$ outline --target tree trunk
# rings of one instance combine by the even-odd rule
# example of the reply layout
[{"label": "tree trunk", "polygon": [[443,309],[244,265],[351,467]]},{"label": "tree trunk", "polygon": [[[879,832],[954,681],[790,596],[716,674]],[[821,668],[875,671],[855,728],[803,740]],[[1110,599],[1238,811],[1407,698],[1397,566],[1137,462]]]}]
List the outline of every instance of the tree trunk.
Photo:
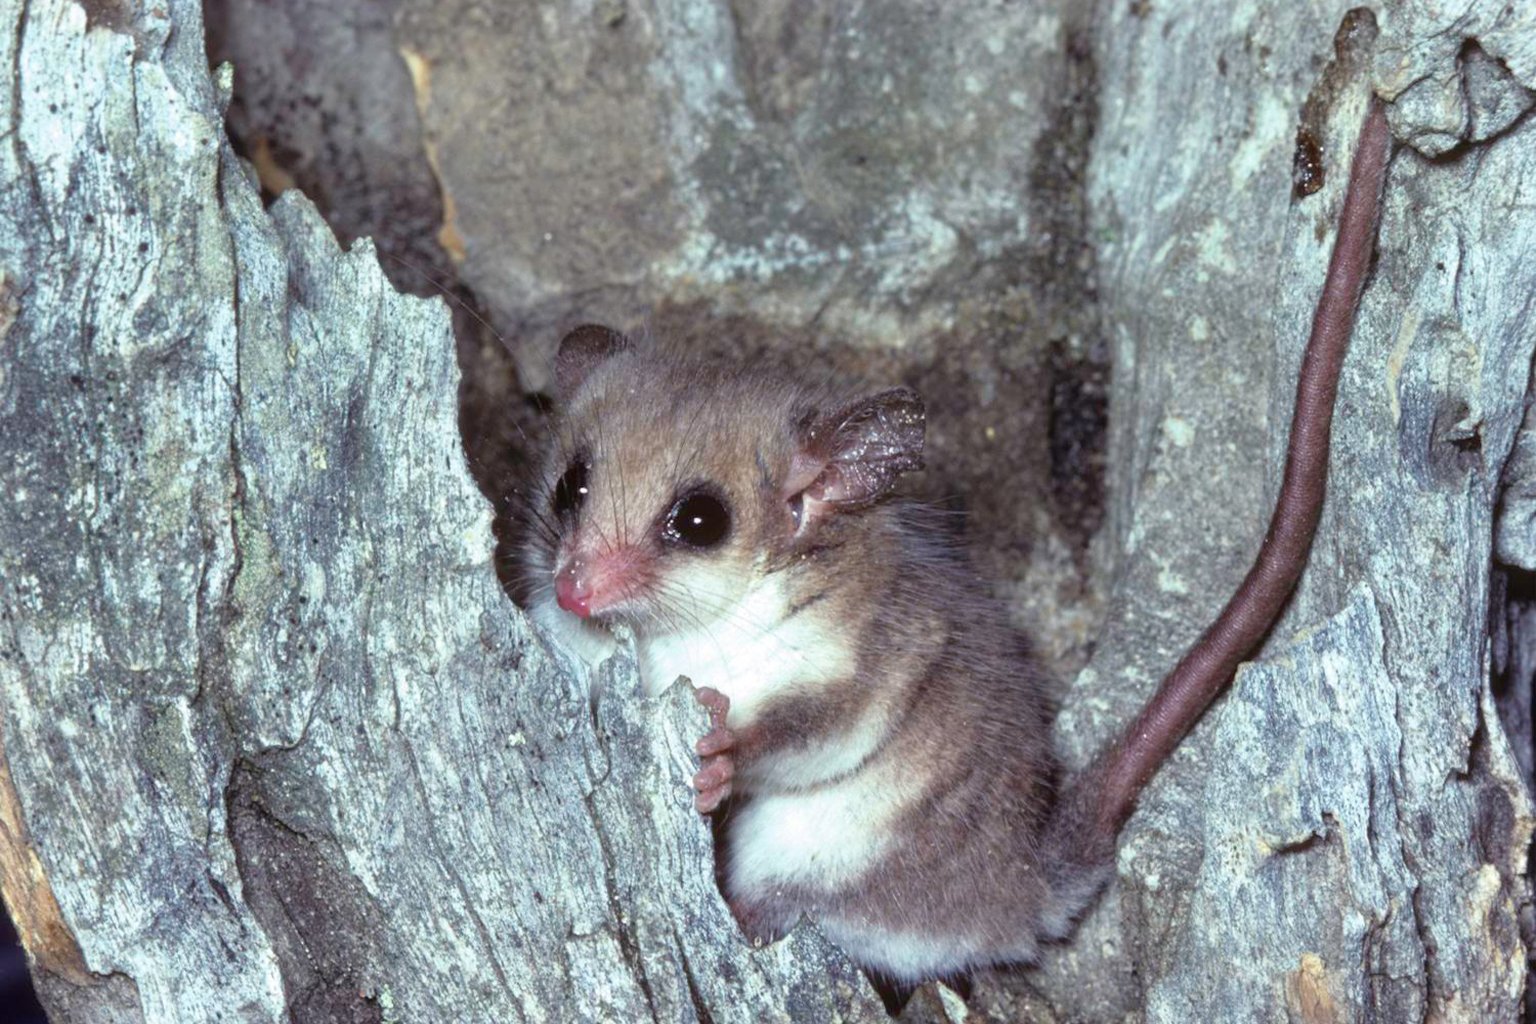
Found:
[{"label": "tree trunk", "polygon": [[[57,1021],[882,1020],[870,986],[810,925],[763,949],[745,943],[715,889],[709,831],[690,810],[691,742],[706,723],[680,685],[652,702],[634,697],[632,664],[607,664],[601,701],[535,635],[498,586],[490,508],[472,481],[459,434],[459,374],[445,305],[395,294],[367,240],[343,251],[309,201],[291,192],[264,210],[255,177],[225,137],[230,74],[207,74],[199,5],[34,0],[2,8],[0,124],[0,877],[44,1003]],[[549,324],[595,293],[616,306],[705,302],[759,325],[842,331],[913,329],[918,351],[990,352],[934,310],[1001,323],[977,284],[1061,259],[1049,294],[1020,285],[1033,321],[1104,336],[1112,369],[1103,521],[1081,563],[1108,596],[1102,632],[1065,696],[1058,741],[1073,764],[1107,739],[1226,598],[1252,554],[1278,481],[1295,376],[1367,92],[1389,99],[1395,137],[1378,252],[1341,388],[1327,509],[1307,575],[1268,643],[1150,787],[1121,842],[1117,881],[1080,929],[1039,967],[982,980],[971,1020],[1517,1020],[1526,979],[1531,685],[1536,658],[1536,428],[1529,419],[1536,283],[1536,25],[1501,2],[1476,4],[1451,25],[1422,10],[1367,16],[1264,0],[1217,15],[1193,0],[1152,4],[1045,5],[1021,18],[958,4],[929,26],[920,5],[838,10],[837,31],[905,20],[911,66],[975,46],[977,78],[943,96],[937,119],[958,125],[1027,44],[1062,53],[1029,86],[1073,91],[1006,144],[985,139],[942,189],[1017,184],[1019,236],[990,249],[974,223],[904,263],[899,297],[854,274],[824,289],[793,266],[767,270],[759,299],[668,256],[720,219],[657,224],[625,233],[616,263],[583,263],[591,240],[548,233],[561,257],[545,267],[531,228],[462,215],[476,188],[442,104],[418,95],[472,284],[513,304],[507,320]],[[665,62],[636,64],[659,110],[718,100],[666,97],[679,66],[772,83],[729,117],[744,164],[784,141],[769,114],[811,81],[850,123],[887,103],[820,47],[798,46],[785,24],[816,23],[814,5],[658,3],[616,6],[633,32],[687,25]],[[744,171],[704,160],[690,132],[646,128],[666,185],[705,204]],[[937,427],[961,482],[986,479],[985,447]],[[1023,412],[996,422],[1032,440],[1018,463],[1050,462],[1050,424]],[[1056,128],[1082,143],[1080,175],[1044,175]],[[1292,151],[1316,152],[1320,189],[1292,196]],[[1025,502],[1005,487],[978,518],[1001,531]],[[1060,521],[1031,524],[1035,555],[1074,536]],[[632,95],[639,80],[617,72],[581,96]],[[949,996],[914,1004],[911,1016],[960,1013]],[[736,34],[699,30],[703,16],[742,20]],[[975,378],[933,355],[933,380]],[[402,1],[402,33],[432,12]],[[478,230],[511,239],[499,263]],[[595,165],[646,169],[648,154]]]}]

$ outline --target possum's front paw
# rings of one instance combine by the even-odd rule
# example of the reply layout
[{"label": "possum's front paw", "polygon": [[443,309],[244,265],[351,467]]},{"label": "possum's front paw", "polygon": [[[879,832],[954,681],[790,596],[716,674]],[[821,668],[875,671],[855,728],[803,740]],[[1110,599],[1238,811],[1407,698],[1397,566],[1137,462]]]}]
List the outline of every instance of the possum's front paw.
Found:
[{"label": "possum's front paw", "polygon": [[697,792],[693,802],[700,814],[712,814],[731,794],[735,768],[731,753],[737,738],[725,725],[730,699],[715,689],[705,687],[695,690],[696,700],[709,711],[711,729],[696,744],[696,750],[701,757],[700,769],[691,782]]}]

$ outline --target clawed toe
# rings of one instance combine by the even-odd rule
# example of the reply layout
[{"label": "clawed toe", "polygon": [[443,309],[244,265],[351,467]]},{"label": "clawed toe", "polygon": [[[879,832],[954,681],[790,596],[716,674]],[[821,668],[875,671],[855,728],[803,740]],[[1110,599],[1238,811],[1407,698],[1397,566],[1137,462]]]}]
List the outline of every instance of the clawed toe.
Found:
[{"label": "clawed toe", "polygon": [[700,687],[695,690],[695,700],[710,712],[712,726],[723,724],[725,717],[728,712],[730,703],[729,698],[721,692],[710,687]]},{"label": "clawed toe", "polygon": [[702,792],[707,790],[729,785],[734,776],[734,765],[730,758],[723,757],[706,758],[700,770],[693,778],[694,787]]},{"label": "clawed toe", "polygon": [[735,768],[732,759],[725,755],[714,755],[703,759],[700,771],[693,777],[692,784],[696,791],[694,802],[696,810],[703,815],[713,813],[731,794]]},{"label": "clawed toe", "polygon": [[731,788],[728,784],[717,789],[697,793],[694,798],[694,805],[698,813],[706,815],[714,813],[719,807],[731,794]]},{"label": "clawed toe", "polygon": [[696,700],[709,711],[711,728],[695,745],[697,753],[701,755],[701,768],[691,781],[696,791],[694,804],[699,813],[711,814],[731,795],[735,768],[734,762],[727,752],[735,746],[735,734],[724,725],[729,708],[729,699],[717,690],[706,687],[695,691]]},{"label": "clawed toe", "polygon": [[717,755],[734,747],[736,738],[733,732],[722,727],[714,729],[697,741],[696,746],[696,752],[700,755],[706,757],[713,755]]}]

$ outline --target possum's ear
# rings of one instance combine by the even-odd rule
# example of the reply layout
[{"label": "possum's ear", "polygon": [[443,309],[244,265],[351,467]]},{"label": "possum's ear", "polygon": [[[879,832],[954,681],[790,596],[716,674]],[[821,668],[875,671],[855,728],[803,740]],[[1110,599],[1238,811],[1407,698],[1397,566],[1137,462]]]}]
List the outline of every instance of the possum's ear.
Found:
[{"label": "possum's ear", "polygon": [[853,511],[867,507],[888,493],[902,473],[923,468],[925,409],[920,395],[908,388],[894,388],[857,401],[829,415],[813,418],[802,428],[799,447],[791,463],[788,488],[792,496],[802,495],[808,508],[819,507],[834,511]]},{"label": "possum's ear", "polygon": [[555,384],[558,397],[563,401],[569,400],[596,367],[611,356],[628,348],[630,344],[626,336],[608,327],[594,324],[585,324],[572,329],[561,340],[555,362]]}]

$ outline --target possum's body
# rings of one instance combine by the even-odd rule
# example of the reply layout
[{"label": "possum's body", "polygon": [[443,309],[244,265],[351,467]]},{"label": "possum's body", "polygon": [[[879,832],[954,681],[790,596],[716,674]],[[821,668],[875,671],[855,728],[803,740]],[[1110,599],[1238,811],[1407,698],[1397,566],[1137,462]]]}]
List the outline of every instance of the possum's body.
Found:
[{"label": "possum's body", "polygon": [[[896,498],[847,514],[829,513],[795,536],[782,494],[807,411],[848,402],[785,377],[702,363],[655,349],[626,347],[593,369],[572,402],[568,450],[591,460],[581,524],[599,549],[654,533],[656,515],[691,481],[707,481],[731,500],[737,528],[718,548],[658,555],[641,571],[645,588],[668,594],[661,610],[615,608],[610,614],[633,616],[642,683],[655,694],[681,676],[728,696],[735,749],[734,797],[722,849],[726,892],[738,914],[760,936],[781,935],[806,911],[861,964],[905,980],[1031,956],[1043,916],[1070,913],[1049,888],[1039,846],[1056,775],[1049,742],[1051,707],[1029,647],[927,509]],[[536,614],[572,647],[602,653],[602,634],[587,620],[559,610],[552,587],[533,599]],[[529,560],[546,579],[554,577],[558,551],[537,543]],[[647,442],[656,435],[696,439],[682,454]],[[550,476],[571,461],[564,455],[553,460]]]}]

